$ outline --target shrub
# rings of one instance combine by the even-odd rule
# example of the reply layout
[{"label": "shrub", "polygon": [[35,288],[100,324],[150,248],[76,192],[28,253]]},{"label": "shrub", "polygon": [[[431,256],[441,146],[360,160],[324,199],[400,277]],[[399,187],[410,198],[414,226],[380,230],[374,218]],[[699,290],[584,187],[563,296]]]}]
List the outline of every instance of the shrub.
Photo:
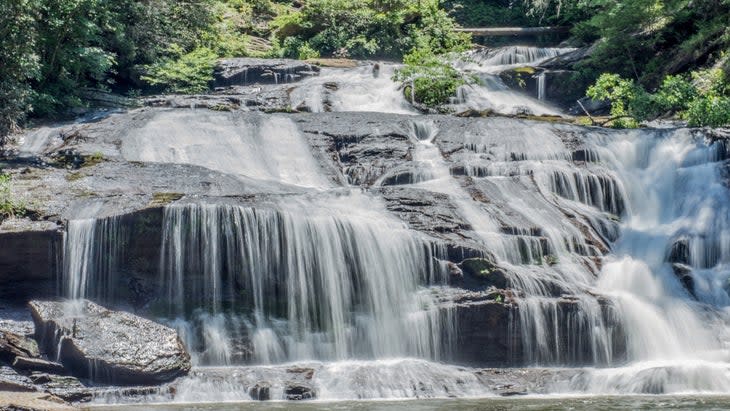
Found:
[{"label": "shrub", "polygon": [[440,0],[390,0],[386,1],[364,0],[308,0],[300,10],[280,15],[272,23],[284,51],[284,55],[296,57],[298,53],[298,44],[306,42],[322,55],[362,58],[378,57],[399,58],[417,46],[427,46],[436,54],[448,51],[463,50],[469,46],[470,38],[467,34],[456,32],[454,20],[440,7]]},{"label": "shrub", "polygon": [[320,57],[320,53],[316,50],[311,47],[306,41],[299,46],[298,51],[298,58],[302,60],[313,59]]},{"label": "shrub", "polygon": [[691,101],[698,97],[698,92],[694,85],[683,76],[675,75],[671,75],[666,77],[657,93],[657,102],[663,111],[682,111],[687,109]]},{"label": "shrub", "polygon": [[179,46],[174,45],[170,47],[171,57],[162,60],[161,62],[146,66],[147,74],[141,78],[153,86],[160,86],[165,92],[182,93],[198,93],[206,91],[213,78],[213,71],[217,57],[213,51],[207,48],[200,47],[188,53],[184,53]]},{"label": "shrub", "polygon": [[631,115],[629,109],[630,102],[633,102],[638,93],[637,88],[632,80],[623,79],[619,74],[603,73],[598,79],[594,85],[590,86],[586,92],[587,96],[595,100],[609,101],[611,105],[611,109],[610,114],[613,119],[611,122],[613,127],[622,128],[636,127],[636,121]]},{"label": "shrub", "polygon": [[24,204],[13,197],[11,190],[11,176],[8,174],[0,173],[0,221],[5,218],[16,216],[23,216],[26,212],[26,208]]},{"label": "shrub", "polygon": [[707,126],[716,127],[730,125],[730,91],[722,71],[713,69],[693,72],[691,83],[685,76],[673,75],[667,76],[655,94],[649,93],[632,81],[624,79],[616,74],[602,74],[593,86],[588,88],[587,95],[593,99],[606,100],[611,103],[611,124],[615,127],[636,127],[639,121],[656,118],[667,112],[675,113],[686,119],[690,126]]},{"label": "shrub", "polygon": [[713,127],[717,127],[730,125],[730,98],[713,94],[701,96],[692,101],[684,115],[687,120],[689,125],[693,127],[706,126]]},{"label": "shrub", "polygon": [[423,49],[417,49],[404,58],[405,66],[395,72],[394,80],[406,83],[403,89],[405,98],[412,103],[422,104],[429,107],[435,107],[449,102],[450,98],[455,96],[458,88],[469,83],[473,80],[459,72],[441,58]]}]

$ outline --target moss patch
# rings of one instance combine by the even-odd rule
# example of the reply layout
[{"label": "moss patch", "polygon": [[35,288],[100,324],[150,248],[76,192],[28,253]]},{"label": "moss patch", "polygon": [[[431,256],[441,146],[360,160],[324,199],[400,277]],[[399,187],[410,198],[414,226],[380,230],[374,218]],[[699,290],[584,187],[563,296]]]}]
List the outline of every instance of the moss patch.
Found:
[{"label": "moss patch", "polygon": [[150,204],[154,206],[159,206],[166,205],[170,203],[179,200],[185,195],[181,193],[167,192],[159,192],[153,194],[151,203]]}]

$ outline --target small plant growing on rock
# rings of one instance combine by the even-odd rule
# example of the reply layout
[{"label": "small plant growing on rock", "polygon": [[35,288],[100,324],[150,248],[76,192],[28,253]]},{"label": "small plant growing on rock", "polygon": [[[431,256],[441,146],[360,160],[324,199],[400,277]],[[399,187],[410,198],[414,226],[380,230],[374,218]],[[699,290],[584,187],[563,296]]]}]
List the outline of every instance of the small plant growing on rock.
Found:
[{"label": "small plant growing on rock", "polygon": [[545,265],[546,263],[548,266],[552,266],[557,264],[559,260],[558,260],[557,256],[551,254],[544,256]]},{"label": "small plant growing on rock", "polygon": [[23,216],[26,212],[26,207],[22,202],[14,198],[11,189],[11,176],[8,174],[0,173],[0,222],[6,218],[17,216]]}]

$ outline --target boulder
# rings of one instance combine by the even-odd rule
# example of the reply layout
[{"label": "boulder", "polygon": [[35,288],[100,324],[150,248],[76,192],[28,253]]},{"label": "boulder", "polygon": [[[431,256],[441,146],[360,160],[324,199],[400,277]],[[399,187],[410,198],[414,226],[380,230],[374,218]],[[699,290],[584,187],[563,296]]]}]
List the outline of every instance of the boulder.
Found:
[{"label": "boulder", "polygon": [[681,237],[675,240],[670,249],[667,259],[668,262],[673,263],[677,263],[681,264],[688,265],[690,261],[690,245],[688,237]]},{"label": "boulder", "polygon": [[86,386],[76,378],[71,376],[61,376],[53,374],[39,373],[32,373],[30,379],[44,391],[49,393],[68,402],[83,402],[90,401],[93,396],[92,389]]},{"label": "boulder", "polygon": [[110,310],[86,300],[57,302],[51,301],[33,301],[29,303],[36,329],[36,338],[44,351],[57,354],[58,361],[76,376],[97,382],[124,385],[158,384],[170,381],[189,372],[191,365],[189,356],[175,330],[129,313]]},{"label": "boulder", "polygon": [[280,59],[236,58],[220,60],[214,72],[214,87],[225,87],[238,85],[261,84],[278,84],[295,82],[307,76],[318,75],[320,68],[300,60]]},{"label": "boulder", "polygon": [[691,295],[696,298],[695,288],[694,283],[694,278],[692,274],[692,268],[687,265],[679,263],[673,263],[672,268],[673,272],[677,278],[683,286],[689,293]]},{"label": "boulder", "polygon": [[33,392],[37,390],[30,379],[19,374],[9,367],[1,366],[0,369],[0,392],[4,391],[13,392]]},{"label": "boulder", "polygon": [[15,370],[27,372],[34,372],[32,371],[54,374],[66,374],[66,369],[62,364],[37,358],[16,357],[12,365]]},{"label": "boulder", "polygon": [[18,357],[25,357],[30,358],[39,357],[40,355],[37,344],[32,340],[21,335],[5,330],[0,330],[0,360],[11,363]]},{"label": "boulder", "polygon": [[285,400],[299,400],[316,399],[316,391],[312,387],[307,384],[302,383],[298,382],[291,381],[287,382],[284,390]]},{"label": "boulder", "polygon": [[267,401],[271,399],[271,384],[267,382],[258,382],[253,386],[248,389],[248,393],[252,400],[261,401]]}]

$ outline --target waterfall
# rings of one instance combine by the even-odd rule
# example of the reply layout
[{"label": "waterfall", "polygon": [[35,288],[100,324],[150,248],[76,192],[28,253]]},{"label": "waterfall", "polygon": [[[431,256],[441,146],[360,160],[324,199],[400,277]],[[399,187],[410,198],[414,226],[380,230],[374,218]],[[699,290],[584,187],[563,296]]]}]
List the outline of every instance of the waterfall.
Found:
[{"label": "waterfall", "polygon": [[124,259],[124,245],[127,240],[127,234],[125,228],[120,222],[119,216],[100,219],[87,219],[69,220],[68,229],[64,237],[64,250],[62,282],[62,292],[65,296],[75,299],[93,295],[103,301],[112,301],[117,295],[117,290],[126,285],[117,284],[120,278],[119,272],[121,263]]},{"label": "waterfall", "polygon": [[159,113],[154,122],[149,122],[122,141],[121,153],[129,161],[194,164],[244,179],[256,179],[266,183],[275,182],[301,187],[323,189],[333,186],[322,172],[309,146],[294,122],[290,119],[279,116],[252,117],[246,123],[229,114],[211,112],[194,114],[178,111]]},{"label": "waterfall", "polygon": [[355,219],[329,216],[307,217],[282,211],[218,205],[167,206],[164,216],[161,280],[172,313],[180,317],[201,307],[213,314],[238,315],[243,332],[228,319],[225,328],[240,334],[248,334],[253,343],[253,355],[257,362],[265,363],[309,359],[377,358],[399,356],[438,358],[442,351],[442,314],[425,286],[439,280],[440,273],[430,245],[395,227]]},{"label": "waterfall", "polygon": [[305,107],[312,112],[335,111],[335,112],[352,111],[379,112],[405,114],[419,114],[406,100],[399,84],[393,81],[392,76],[399,65],[379,63],[379,75],[374,76],[372,66],[366,65],[351,69],[323,69],[318,76],[305,79],[296,86],[291,93],[292,107]]},{"label": "waterfall", "polygon": [[[300,360],[331,360],[412,357],[438,359],[448,354],[455,326],[450,308],[442,304],[434,288],[445,283],[444,267],[438,262],[444,253],[441,248],[417,236],[379,210],[367,197],[354,193],[315,207],[309,201],[289,202],[278,209],[219,204],[193,204],[165,207],[162,217],[159,273],[157,280],[157,304],[152,307],[177,328],[198,364],[224,365],[254,363],[264,364]],[[72,298],[90,298],[111,303],[128,295],[123,257],[132,238],[128,225],[118,217],[70,221],[65,247],[64,294]]]},{"label": "waterfall", "polygon": [[545,48],[513,46],[493,49],[487,49],[468,52],[464,57],[453,62],[455,68],[478,78],[478,83],[460,87],[459,93],[459,101],[453,107],[456,111],[473,110],[492,110],[500,113],[509,114],[560,115],[560,110],[544,102],[545,98],[545,78],[543,73],[537,74],[538,95],[536,99],[509,87],[499,75],[506,72],[515,75],[520,73],[519,69],[524,67],[529,71],[543,62],[550,59],[575,50],[570,48]]},{"label": "waterfall", "polygon": [[537,76],[538,99],[538,100],[543,101],[546,99],[546,75],[544,71]]},{"label": "waterfall", "polygon": [[[507,290],[484,305],[508,311],[508,344],[515,340],[515,364],[536,367],[585,367],[555,392],[664,393],[688,390],[717,392],[730,388],[729,316],[730,210],[728,203],[726,142],[705,140],[701,131],[684,129],[617,131],[502,118],[469,119],[441,116],[386,116],[396,124],[384,133],[368,133],[367,157],[375,157],[397,135],[397,166],[408,167],[413,176],[401,185],[392,175],[403,171],[387,165],[373,188],[335,187],[314,145],[333,141],[306,139],[296,124],[307,115],[235,118],[226,113],[203,113],[199,126],[178,112],[162,112],[159,124],[146,123],[140,128],[148,141],[129,138],[121,143],[125,157],[165,163],[187,163],[235,175],[243,182],[260,181],[290,186],[286,194],[210,198],[190,196],[134,217],[91,217],[104,214],[90,208],[68,222],[64,243],[63,294],[112,302],[133,298],[159,319],[175,327],[199,366],[227,366],[237,374],[229,378],[231,399],[249,399],[236,379],[249,372],[285,381],[291,362],[317,368],[316,386],[324,399],[411,397],[422,395],[412,386],[423,383],[429,396],[475,395],[485,388],[472,371],[436,361],[452,362],[461,314],[481,303],[449,296],[447,262],[460,263],[455,251],[434,243],[452,235],[472,248],[504,275],[504,285],[482,284],[462,291],[482,295]],[[435,211],[459,229],[418,233],[396,217],[384,192],[389,191],[439,199]],[[192,397],[221,379],[205,367],[181,383]],[[347,134],[348,121],[376,124],[357,115],[336,114],[346,126],[335,125],[355,146],[357,133]],[[143,248],[155,267],[136,267],[130,262]],[[179,133],[178,140],[162,136],[167,126]],[[340,162],[333,143],[326,154]],[[486,333],[506,324],[484,324]],[[422,207],[402,202],[395,207]],[[136,226],[151,225],[151,232]]]}]

